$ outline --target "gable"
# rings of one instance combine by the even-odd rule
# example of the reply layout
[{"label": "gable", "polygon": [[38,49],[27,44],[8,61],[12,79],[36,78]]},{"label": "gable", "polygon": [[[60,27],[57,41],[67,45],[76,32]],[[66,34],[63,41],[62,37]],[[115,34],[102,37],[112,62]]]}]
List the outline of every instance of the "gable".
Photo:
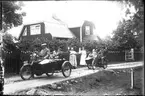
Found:
[{"label": "gable", "polygon": [[69,28],[70,31],[78,38],[80,38],[80,27],[77,27],[73,28]]},{"label": "gable", "polygon": [[21,37],[25,37],[30,38],[36,36],[34,37],[38,36],[36,37],[41,36],[41,37],[44,36],[45,38],[45,35],[50,34],[53,36],[51,37],[62,38],[74,38],[75,36],[68,28],[68,27],[63,24],[48,22],[39,22],[41,23],[36,23],[32,24],[24,25],[21,31],[21,33],[19,37],[19,41]]},{"label": "gable", "polygon": [[53,37],[62,38],[74,38],[75,36],[68,28],[68,27],[63,24],[52,23],[46,22],[45,23],[45,33],[51,33]]}]

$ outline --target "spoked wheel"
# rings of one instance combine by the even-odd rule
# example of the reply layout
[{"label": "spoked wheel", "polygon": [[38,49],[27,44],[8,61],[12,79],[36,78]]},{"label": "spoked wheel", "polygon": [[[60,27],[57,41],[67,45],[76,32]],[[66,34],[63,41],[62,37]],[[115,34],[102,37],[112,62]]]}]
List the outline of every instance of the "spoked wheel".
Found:
[{"label": "spoked wheel", "polygon": [[92,64],[91,66],[94,71],[96,68],[96,66]]},{"label": "spoked wheel", "polygon": [[93,59],[86,59],[86,62],[88,69],[92,69],[93,68],[92,63]]},{"label": "spoked wheel", "polygon": [[87,64],[88,69],[92,69],[92,64]]},{"label": "spoked wheel", "polygon": [[[95,64],[91,64],[91,67],[94,71],[96,68],[96,61]],[[93,59],[92,63],[93,63],[95,59]]]},{"label": "spoked wheel", "polygon": [[33,77],[33,75],[32,71],[31,66],[27,65],[25,66],[23,66],[20,70],[20,75],[23,80],[28,80]]},{"label": "spoked wheel", "polygon": [[65,77],[69,77],[71,74],[71,66],[70,62],[66,61],[62,64],[62,68],[61,66],[62,70],[61,68],[63,76]]},{"label": "spoked wheel", "polygon": [[51,71],[53,72],[47,73],[46,74],[48,77],[53,76],[54,72],[54,70]]}]

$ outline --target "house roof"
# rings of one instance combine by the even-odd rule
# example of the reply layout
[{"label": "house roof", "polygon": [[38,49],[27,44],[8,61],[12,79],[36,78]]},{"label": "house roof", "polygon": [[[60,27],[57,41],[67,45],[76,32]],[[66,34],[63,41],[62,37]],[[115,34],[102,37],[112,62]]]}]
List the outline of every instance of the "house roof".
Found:
[{"label": "house roof", "polygon": [[72,38],[76,36],[68,29],[67,25],[58,23],[47,22],[43,22],[45,23],[45,28],[47,29],[44,29],[48,32],[46,33],[52,33],[50,34],[54,37],[63,38]]},{"label": "house roof", "polygon": [[[26,24],[22,27],[29,25],[37,24],[40,23],[44,23],[45,25],[45,33],[51,33],[52,37],[63,38],[72,38],[76,36],[68,29],[68,28],[66,24],[63,24],[58,22],[54,22],[50,21],[51,22],[42,21],[40,22],[38,22]],[[19,39],[21,35],[20,33],[19,37]]]},{"label": "house roof", "polygon": [[69,26],[69,28],[74,28],[84,26],[82,25],[86,22],[92,23],[92,24],[95,29],[95,26],[93,22],[86,20],[84,20],[78,24],[74,26]]}]

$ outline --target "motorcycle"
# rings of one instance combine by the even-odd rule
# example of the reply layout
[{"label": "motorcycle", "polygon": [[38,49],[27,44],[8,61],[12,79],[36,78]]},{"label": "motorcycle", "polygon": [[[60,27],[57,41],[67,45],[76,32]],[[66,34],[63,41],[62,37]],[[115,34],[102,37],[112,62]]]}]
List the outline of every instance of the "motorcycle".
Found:
[{"label": "motorcycle", "polygon": [[92,63],[94,59],[95,58],[91,57],[86,58],[86,62],[88,69],[95,69],[97,67],[101,67],[105,69],[106,69],[108,64],[108,59],[107,61],[106,57],[103,56],[97,60],[99,61],[94,63],[96,64],[92,64]]},{"label": "motorcycle", "polygon": [[49,77],[53,75],[55,73],[62,72],[62,73],[64,77],[69,77],[71,74],[71,66],[70,62],[66,60],[63,58],[60,59],[58,58],[45,59],[45,60],[41,58],[34,52],[30,55],[30,59],[29,61],[25,61],[24,60],[23,65],[20,70],[20,75],[23,80],[27,80],[31,78],[34,78],[34,75],[39,76],[40,76],[44,73]]}]

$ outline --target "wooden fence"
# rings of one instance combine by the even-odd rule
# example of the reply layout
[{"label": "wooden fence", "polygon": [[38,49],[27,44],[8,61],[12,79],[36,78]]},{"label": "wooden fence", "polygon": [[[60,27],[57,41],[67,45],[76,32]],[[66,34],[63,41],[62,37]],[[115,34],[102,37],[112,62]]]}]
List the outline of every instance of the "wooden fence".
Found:
[{"label": "wooden fence", "polygon": [[[7,73],[11,72],[15,73],[19,73],[19,71],[22,65],[22,61],[28,60],[30,59],[30,55],[29,52],[21,52],[20,55],[21,58],[17,57],[18,58],[11,58],[10,54],[8,55],[7,56],[5,60],[5,72]],[[110,62],[124,62],[125,60],[125,51],[110,51],[112,50],[108,51],[107,58],[109,61]],[[134,59],[135,61],[139,61],[143,60],[143,53],[141,51],[135,50],[134,53]],[[67,59],[65,60],[69,60],[69,53],[66,53],[62,56],[65,58]],[[80,65],[79,62],[80,64],[80,56],[82,55],[78,54],[77,57],[77,64]]]}]

